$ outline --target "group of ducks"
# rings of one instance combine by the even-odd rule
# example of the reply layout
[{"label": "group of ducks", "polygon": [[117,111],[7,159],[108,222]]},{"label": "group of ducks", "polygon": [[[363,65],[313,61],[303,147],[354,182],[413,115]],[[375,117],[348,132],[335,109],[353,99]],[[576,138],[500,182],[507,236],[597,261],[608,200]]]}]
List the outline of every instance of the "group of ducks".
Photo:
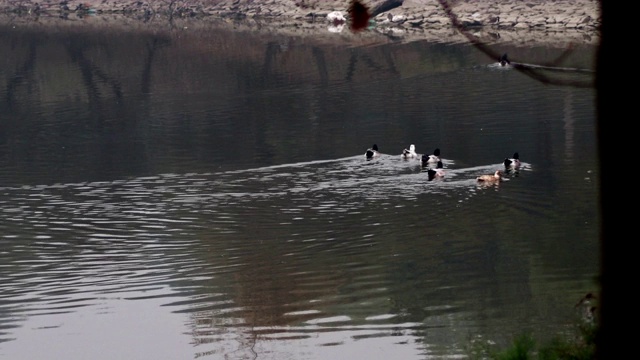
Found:
[{"label": "group of ducks", "polygon": [[[415,149],[415,145],[411,144],[408,149],[404,148],[401,154],[401,158],[406,160],[413,159],[420,159],[423,168],[425,168],[428,175],[428,180],[430,181],[437,178],[441,178],[445,176],[442,162],[440,158],[440,149],[436,148],[432,154],[418,154]],[[476,177],[477,183],[491,184],[498,183],[502,181],[504,177],[504,170],[498,169],[492,174],[486,174]],[[520,168],[521,164],[518,152],[515,152],[511,158],[505,158],[503,162],[505,171],[516,170]],[[373,144],[371,148],[367,149],[365,153],[365,159],[371,160],[381,155],[377,144]]]}]

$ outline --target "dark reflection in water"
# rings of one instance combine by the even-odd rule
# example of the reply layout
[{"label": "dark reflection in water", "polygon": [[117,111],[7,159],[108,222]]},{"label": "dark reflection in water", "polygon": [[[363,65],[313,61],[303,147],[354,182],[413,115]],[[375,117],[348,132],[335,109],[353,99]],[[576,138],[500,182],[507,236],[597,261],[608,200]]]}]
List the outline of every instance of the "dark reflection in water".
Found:
[{"label": "dark reflection in water", "polygon": [[[544,338],[571,329],[575,301],[596,286],[598,248],[593,90],[544,86],[517,72],[490,66],[493,62],[466,45],[384,42],[371,47],[314,43],[304,39],[215,32],[125,33],[50,31],[44,40],[38,30],[3,30],[2,52],[13,54],[4,63],[0,127],[0,235],[0,355],[15,358],[262,358],[279,359],[398,358],[411,359],[464,356],[472,339],[480,338],[504,344],[526,330]],[[419,160],[401,160],[399,152],[413,142],[421,154],[441,147],[446,177],[429,182]],[[479,188],[474,177],[495,171],[516,150],[522,155],[523,166],[499,185]],[[534,61],[560,53],[562,49],[518,49],[504,45],[509,52]],[[592,49],[577,49],[571,67],[588,67]],[[370,162],[364,159],[364,150],[376,142],[384,155]]]}]

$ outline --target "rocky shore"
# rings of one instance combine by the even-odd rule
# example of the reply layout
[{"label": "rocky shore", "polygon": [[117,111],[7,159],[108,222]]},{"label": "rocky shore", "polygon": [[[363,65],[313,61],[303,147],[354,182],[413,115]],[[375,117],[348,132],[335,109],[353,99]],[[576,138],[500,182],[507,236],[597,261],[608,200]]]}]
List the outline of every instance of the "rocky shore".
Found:
[{"label": "rocky shore", "polygon": [[[295,35],[342,34],[349,32],[348,24],[329,21],[326,15],[339,10],[348,20],[350,0],[199,0],[181,1],[169,0],[147,1],[121,0],[0,0],[0,23],[16,25],[35,23],[41,25],[52,24],[69,26],[82,25],[118,27],[123,25],[130,29],[135,23],[146,28],[169,21],[183,27],[216,26],[229,26],[236,30],[279,32]],[[599,2],[595,0],[499,0],[487,1],[465,0],[445,0],[466,35],[453,27],[451,18],[439,0],[406,0],[394,2],[396,6],[373,17],[370,29],[377,33],[408,40],[426,40],[444,42],[465,42],[469,35],[485,42],[506,42],[529,45],[536,43],[554,44],[560,46],[578,43],[596,44],[599,40],[600,14]],[[362,0],[370,9],[382,2],[372,0]]]}]

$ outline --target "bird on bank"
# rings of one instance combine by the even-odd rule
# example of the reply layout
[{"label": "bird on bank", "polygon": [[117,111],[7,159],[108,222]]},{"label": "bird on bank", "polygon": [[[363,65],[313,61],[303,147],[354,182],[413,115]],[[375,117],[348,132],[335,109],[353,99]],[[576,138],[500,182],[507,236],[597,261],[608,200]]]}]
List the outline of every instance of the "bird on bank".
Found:
[{"label": "bird on bank", "polygon": [[410,159],[418,157],[418,155],[415,150],[415,145],[413,144],[411,144],[408,149],[405,148],[402,153],[402,158],[405,159]]},{"label": "bird on bank", "polygon": [[476,178],[479,183],[489,184],[493,184],[498,183],[504,178],[502,177],[503,173],[501,170],[496,170],[494,174],[488,175],[490,174],[481,175]]},{"label": "bird on bank", "polygon": [[518,152],[515,152],[512,158],[505,158],[503,162],[505,168],[508,169],[516,169],[520,168],[521,164],[521,163]]},{"label": "bird on bank", "polygon": [[370,148],[366,150],[365,154],[365,158],[369,160],[380,156],[380,152],[379,152],[377,144],[372,144],[374,145]]},{"label": "bird on bank", "polygon": [[440,149],[436,148],[433,153],[434,154],[428,155],[426,154],[422,155],[421,161],[423,166],[427,166],[431,165],[436,164],[441,161],[440,156]]},{"label": "bird on bank", "polygon": [[338,11],[334,11],[329,13],[326,17],[328,22],[329,22],[335,25],[344,24],[346,21],[346,19],[342,13],[343,12]]}]

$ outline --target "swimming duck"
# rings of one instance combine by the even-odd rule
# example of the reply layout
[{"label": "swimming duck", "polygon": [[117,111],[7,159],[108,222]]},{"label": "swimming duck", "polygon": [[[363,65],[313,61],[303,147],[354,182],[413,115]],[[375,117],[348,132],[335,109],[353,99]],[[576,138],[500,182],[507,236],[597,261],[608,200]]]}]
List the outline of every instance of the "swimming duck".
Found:
[{"label": "swimming duck", "polygon": [[508,169],[516,169],[520,167],[521,163],[519,157],[519,153],[515,151],[512,158],[506,158],[503,162],[505,168]]},{"label": "swimming duck", "polygon": [[597,300],[596,296],[592,293],[588,293],[575,305],[579,318],[586,323],[594,324],[596,320],[597,310],[597,305],[596,307]]},{"label": "swimming duck", "polygon": [[499,62],[501,66],[505,66],[510,65],[510,61],[507,56],[507,52],[500,57]]},{"label": "swimming duck", "polygon": [[436,164],[441,161],[440,158],[440,149],[436,148],[433,153],[434,154],[428,155],[426,154],[422,155],[422,165],[425,166],[432,164]]},{"label": "swimming duck", "polygon": [[497,183],[501,181],[502,180],[502,176],[503,174],[501,170],[496,170],[494,174],[490,175],[481,175],[477,177],[477,181],[481,183]]},{"label": "swimming duck", "polygon": [[435,169],[431,168],[427,169],[428,179],[428,181],[431,181],[437,178],[441,178],[445,176],[445,173],[443,167],[443,163],[439,160]]},{"label": "swimming duck", "polygon": [[409,159],[418,157],[418,155],[415,150],[415,145],[413,144],[411,144],[408,150],[406,148],[403,150],[402,155],[403,159]]},{"label": "swimming duck", "polygon": [[369,160],[377,157],[380,156],[380,153],[379,153],[377,144],[372,144],[374,145],[370,148],[366,150],[365,154],[365,158]]}]

